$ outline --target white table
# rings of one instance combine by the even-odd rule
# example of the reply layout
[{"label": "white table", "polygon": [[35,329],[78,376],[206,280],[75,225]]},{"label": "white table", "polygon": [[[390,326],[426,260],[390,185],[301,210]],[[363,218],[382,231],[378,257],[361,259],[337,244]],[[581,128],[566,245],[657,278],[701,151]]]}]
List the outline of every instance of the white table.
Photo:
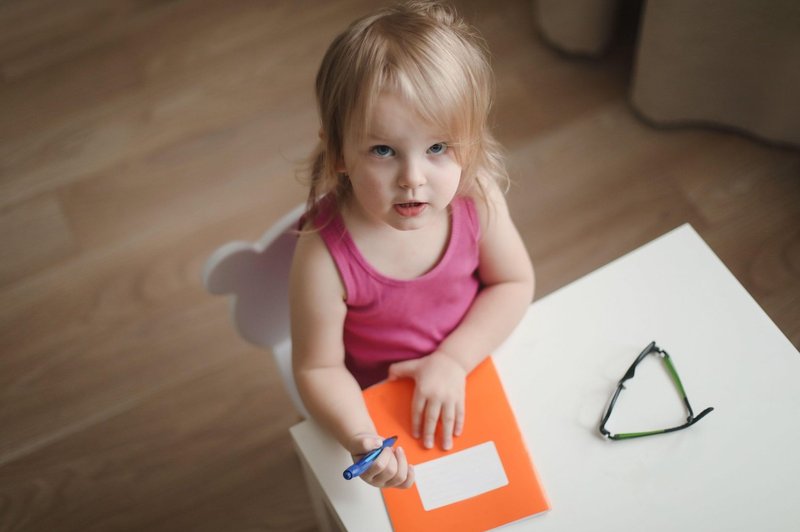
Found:
[{"label": "white table", "polygon": [[[691,227],[685,225],[534,303],[515,332],[494,355],[496,365],[553,508],[550,513],[503,528],[515,531],[647,530],[800,531],[800,355]],[[638,354],[652,339],[671,354],[696,414],[709,405],[716,410],[688,430],[630,441],[609,441],[598,435],[597,426],[616,384]],[[362,482],[345,482],[340,473],[350,462],[349,456],[312,421],[305,421],[290,429],[319,513],[333,515],[333,524],[350,530],[387,531],[392,529],[379,492]],[[675,391],[656,357],[648,357],[619,399],[612,432],[623,432],[681,424],[683,413]]]}]

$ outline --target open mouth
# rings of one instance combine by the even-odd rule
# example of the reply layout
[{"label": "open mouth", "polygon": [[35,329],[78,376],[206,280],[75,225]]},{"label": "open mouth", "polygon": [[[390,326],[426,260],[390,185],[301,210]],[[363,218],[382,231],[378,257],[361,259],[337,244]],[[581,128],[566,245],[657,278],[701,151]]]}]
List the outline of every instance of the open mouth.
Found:
[{"label": "open mouth", "polygon": [[410,217],[416,216],[420,214],[424,211],[428,204],[421,202],[408,202],[406,203],[399,203],[394,205],[394,209],[403,216]]}]

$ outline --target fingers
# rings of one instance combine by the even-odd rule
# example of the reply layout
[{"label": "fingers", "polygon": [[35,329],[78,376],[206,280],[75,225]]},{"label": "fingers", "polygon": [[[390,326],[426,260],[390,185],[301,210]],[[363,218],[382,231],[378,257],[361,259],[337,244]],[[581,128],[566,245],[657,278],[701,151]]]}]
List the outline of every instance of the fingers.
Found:
[{"label": "fingers", "polygon": [[395,450],[389,449],[385,449],[367,472],[360,477],[371,485],[378,487],[392,487],[407,488],[413,485],[414,479],[413,467],[408,463],[406,455],[401,446]]},{"label": "fingers", "polygon": [[428,403],[428,409],[425,416],[425,425],[423,435],[423,445],[427,448],[432,448],[436,425],[439,415],[441,418],[441,426],[442,448],[450,451],[453,447],[453,437],[462,435],[465,418],[465,409],[463,401],[441,403],[437,409],[435,403],[431,409],[431,403]]},{"label": "fingers", "polygon": [[423,446],[429,449],[433,447],[434,435],[442,408],[442,404],[434,401],[429,401],[425,410],[423,432]]},{"label": "fingers", "polygon": [[413,438],[421,438],[423,447],[430,449],[434,446],[436,428],[441,417],[442,431],[442,449],[447,450],[453,449],[453,436],[462,435],[465,415],[465,391],[466,371],[458,362],[443,352],[435,352],[425,357],[395,364],[391,367],[397,376],[408,369],[416,382],[411,407],[411,430]]},{"label": "fingers", "polygon": [[350,450],[353,455],[356,456],[362,455],[367,453],[382,446],[383,440],[380,436],[369,434],[358,434],[354,439]]},{"label": "fingers", "polygon": [[465,404],[462,400],[456,404],[454,431],[454,436],[460,436],[462,435],[465,422]]},{"label": "fingers", "polygon": [[[398,449],[398,460],[402,460],[403,464],[405,464],[405,470],[407,471],[405,481],[400,483],[395,487],[406,489],[410,487],[414,484],[415,478],[414,467],[407,463],[407,458],[404,450],[401,446]],[[401,478],[398,474],[398,479]]]},{"label": "fingers", "polygon": [[453,444],[452,440],[455,426],[456,414],[456,404],[452,403],[446,403],[441,410],[442,432],[442,448],[445,450],[450,450]]},{"label": "fingers", "polygon": [[443,403],[431,400],[426,402],[423,398],[415,398],[412,404],[412,435],[416,438],[422,438],[422,443],[425,448],[433,448],[436,428],[441,417],[441,425],[442,449],[451,450],[453,446],[453,436],[460,436],[463,432],[465,417],[465,406],[463,401],[451,401]]},{"label": "fingers", "polygon": [[416,389],[412,401],[412,436],[415,438],[420,438],[423,413],[425,412],[426,400],[424,396],[420,394],[418,389]]},{"label": "fingers", "polygon": [[412,437],[421,438],[424,448],[433,448],[437,424],[441,416],[442,436],[442,448],[447,451],[453,448],[453,436],[460,436],[463,432],[465,417],[465,409],[463,401],[441,403],[434,401],[427,401],[423,398],[415,398],[412,404]]}]

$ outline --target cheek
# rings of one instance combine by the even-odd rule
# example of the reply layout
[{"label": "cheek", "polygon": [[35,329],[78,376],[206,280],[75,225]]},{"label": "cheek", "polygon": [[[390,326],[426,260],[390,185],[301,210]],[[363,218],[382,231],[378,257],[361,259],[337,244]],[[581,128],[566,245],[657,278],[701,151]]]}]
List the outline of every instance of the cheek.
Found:
[{"label": "cheek", "polygon": [[457,189],[460,182],[462,170],[461,166],[454,160],[451,160],[442,166],[441,170],[443,179],[442,181],[448,189],[452,188],[453,190]]},{"label": "cheek", "polygon": [[371,210],[383,204],[391,194],[389,188],[385,185],[385,181],[380,175],[370,174],[369,175],[351,176],[354,194],[361,205]]},{"label": "cheek", "polygon": [[357,187],[366,193],[374,196],[383,194],[386,188],[386,183],[388,183],[389,179],[379,171],[371,170],[360,173],[357,179]]},{"label": "cheek", "polygon": [[357,194],[360,200],[365,203],[370,203],[377,202],[384,195],[382,190],[375,181],[364,181]]}]

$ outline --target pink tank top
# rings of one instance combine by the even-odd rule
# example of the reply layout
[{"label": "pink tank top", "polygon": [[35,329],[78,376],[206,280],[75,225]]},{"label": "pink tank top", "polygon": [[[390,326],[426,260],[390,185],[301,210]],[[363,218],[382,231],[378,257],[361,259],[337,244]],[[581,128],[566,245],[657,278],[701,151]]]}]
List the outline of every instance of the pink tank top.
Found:
[{"label": "pink tank top", "polygon": [[315,221],[331,220],[320,229],[320,235],[334,260],[344,284],[347,308],[343,336],[346,365],[362,388],[387,379],[389,367],[392,363],[428,355],[457,327],[472,304],[480,288],[478,276],[478,242],[480,231],[476,210],[472,198],[456,197],[451,204],[452,221],[449,242],[441,259],[433,268],[421,276],[410,280],[399,280],[382,275],[369,264],[357,248],[338,213],[330,212],[335,208],[332,202],[323,202],[323,207]]}]

